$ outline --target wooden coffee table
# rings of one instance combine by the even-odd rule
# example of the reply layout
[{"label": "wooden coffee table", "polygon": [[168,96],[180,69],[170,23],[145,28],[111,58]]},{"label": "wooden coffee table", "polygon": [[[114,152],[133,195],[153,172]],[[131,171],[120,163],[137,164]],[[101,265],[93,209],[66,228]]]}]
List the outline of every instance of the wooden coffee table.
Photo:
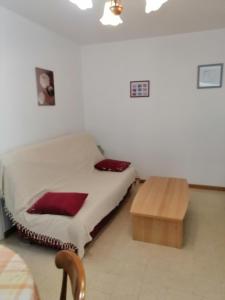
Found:
[{"label": "wooden coffee table", "polygon": [[187,211],[189,199],[189,187],[186,179],[157,177],[150,177],[140,188],[134,200],[131,208],[132,224],[133,239],[153,243],[179,248],[181,248],[183,240],[183,223],[185,215]]}]

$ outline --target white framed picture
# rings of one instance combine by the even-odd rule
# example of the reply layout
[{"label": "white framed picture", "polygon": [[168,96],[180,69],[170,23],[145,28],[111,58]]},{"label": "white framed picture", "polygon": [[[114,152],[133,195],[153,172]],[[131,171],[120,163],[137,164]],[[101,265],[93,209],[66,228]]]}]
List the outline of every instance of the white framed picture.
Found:
[{"label": "white framed picture", "polygon": [[217,64],[199,65],[198,68],[198,77],[197,86],[199,89],[206,88],[220,88],[222,87],[223,73],[223,64],[221,63],[222,64]]}]

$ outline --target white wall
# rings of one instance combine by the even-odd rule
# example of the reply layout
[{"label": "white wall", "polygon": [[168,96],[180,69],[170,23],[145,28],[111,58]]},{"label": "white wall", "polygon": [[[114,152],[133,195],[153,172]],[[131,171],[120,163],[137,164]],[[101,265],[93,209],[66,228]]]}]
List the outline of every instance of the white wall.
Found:
[{"label": "white wall", "polygon": [[[139,173],[140,177],[145,178],[151,175],[174,176],[186,177],[192,183],[225,186],[225,82],[222,89],[197,90],[197,64],[225,63],[225,30],[205,32],[115,43],[87,46],[82,49],[83,71],[83,85],[85,108],[85,118],[86,128],[96,136],[109,157],[128,160],[132,161]],[[129,80],[147,80],[151,80],[151,98],[133,99],[129,98]]]},{"label": "white wall", "polygon": [[[69,132],[75,131],[79,131],[83,129],[83,111],[81,81],[81,58],[80,49],[74,43],[27,20],[7,10],[0,7],[0,117],[0,153],[19,145],[30,143]],[[35,72],[35,67],[42,67],[54,71],[55,85],[55,93],[56,105],[45,107],[37,105],[37,98]]]}]

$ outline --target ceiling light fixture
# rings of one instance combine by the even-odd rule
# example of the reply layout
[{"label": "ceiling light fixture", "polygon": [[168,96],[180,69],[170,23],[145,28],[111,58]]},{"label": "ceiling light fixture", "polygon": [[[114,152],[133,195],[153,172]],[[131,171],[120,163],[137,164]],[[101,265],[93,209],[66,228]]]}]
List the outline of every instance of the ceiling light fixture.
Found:
[{"label": "ceiling light fixture", "polygon": [[146,0],[146,5],[145,12],[148,13],[155,11],[158,11],[156,10],[160,9],[161,6],[169,0]]},{"label": "ceiling light fixture", "polygon": [[113,0],[112,2],[111,0],[111,5],[110,9],[114,15],[120,15],[122,13],[123,9],[123,7],[121,3],[121,0]]},{"label": "ceiling light fixture", "polygon": [[123,8],[120,2],[115,0],[116,1],[108,1],[105,3],[103,15],[100,21],[103,25],[109,25],[116,26],[124,22],[122,20],[120,16],[120,15],[123,9]]},{"label": "ceiling light fixture", "polygon": [[81,9],[83,10],[88,9],[93,7],[93,5],[92,0],[71,0],[69,1],[75,4]]},{"label": "ceiling light fixture", "polygon": [[[103,25],[109,25],[116,26],[122,23],[124,23],[123,22],[120,16],[123,11],[123,6],[121,2],[121,0],[107,0],[105,4],[104,9],[103,15],[100,21]],[[155,11],[157,11],[162,5],[168,1],[169,0],[146,0],[146,3],[145,12],[148,13]],[[71,0],[69,1],[75,4],[79,7],[79,8],[84,10],[85,9],[92,8],[93,6],[92,0]]]}]

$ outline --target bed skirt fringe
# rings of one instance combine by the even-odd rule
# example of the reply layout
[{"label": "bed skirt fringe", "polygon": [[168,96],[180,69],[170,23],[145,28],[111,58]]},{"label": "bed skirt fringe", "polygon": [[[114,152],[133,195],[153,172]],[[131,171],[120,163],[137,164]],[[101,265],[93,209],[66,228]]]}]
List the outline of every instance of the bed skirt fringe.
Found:
[{"label": "bed skirt fringe", "polygon": [[25,239],[36,244],[37,244],[59,250],[72,250],[76,252],[78,251],[77,247],[74,244],[70,243],[65,243],[58,239],[44,235],[36,233],[28,229],[24,226],[16,221],[13,216],[13,215],[4,204],[4,209],[5,213],[9,218],[12,223],[13,226],[16,226],[17,231],[20,236]]}]

